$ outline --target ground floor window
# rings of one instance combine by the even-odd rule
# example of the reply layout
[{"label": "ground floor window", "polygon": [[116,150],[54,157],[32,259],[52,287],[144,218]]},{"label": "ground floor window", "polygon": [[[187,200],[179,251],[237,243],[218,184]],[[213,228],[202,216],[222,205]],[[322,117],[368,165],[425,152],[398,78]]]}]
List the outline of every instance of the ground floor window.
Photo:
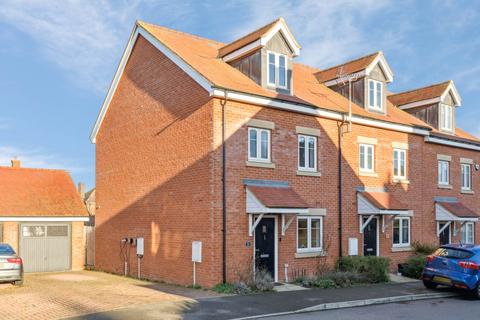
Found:
[{"label": "ground floor window", "polygon": [[409,246],[410,244],[410,218],[408,217],[399,217],[394,219],[393,226],[393,245],[394,247],[401,246]]},{"label": "ground floor window", "polygon": [[323,225],[322,221],[322,217],[308,217],[297,217],[297,251],[300,252],[321,251],[322,247]]},{"label": "ground floor window", "polygon": [[474,242],[474,224],[473,222],[464,223],[461,229],[461,235],[462,237],[461,242],[467,244],[473,244]]}]

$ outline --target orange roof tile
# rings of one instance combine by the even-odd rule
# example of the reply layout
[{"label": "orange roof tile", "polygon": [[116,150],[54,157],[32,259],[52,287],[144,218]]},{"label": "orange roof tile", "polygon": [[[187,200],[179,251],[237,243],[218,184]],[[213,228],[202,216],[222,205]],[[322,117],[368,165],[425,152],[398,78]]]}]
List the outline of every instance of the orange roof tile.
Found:
[{"label": "orange roof tile", "polygon": [[23,168],[0,167],[0,192],[1,196],[0,207],[0,216],[77,216],[89,216],[77,191],[75,186],[68,173],[62,170],[35,169]]},{"label": "orange roof tile", "polygon": [[372,204],[377,208],[381,210],[409,210],[408,206],[402,203],[390,194],[387,192],[362,192],[361,195],[363,196]]},{"label": "orange roof tile", "polygon": [[448,211],[458,217],[463,218],[477,218],[480,216],[479,215],[461,203],[459,202],[436,202]]},{"label": "orange roof tile", "polygon": [[381,52],[376,52],[369,55],[358,58],[327,69],[322,70],[316,73],[317,80],[321,82],[325,82],[334,79],[338,77],[339,73],[345,74],[349,74],[361,71],[367,68],[375,59]]},{"label": "orange roof tile", "polygon": [[[219,42],[139,21],[138,24],[182,59],[216,87],[272,98],[309,105],[315,107],[342,113],[348,112],[348,99],[319,83],[315,75],[319,69],[297,63],[293,63],[293,95],[279,94],[263,88],[241,72],[218,57],[218,50],[225,45]],[[357,105],[353,104],[352,109],[354,115],[389,122],[421,127],[430,128],[427,124],[402,110],[389,106],[387,115],[371,113]]]},{"label": "orange roof tile", "polygon": [[388,100],[394,105],[399,106],[414,102],[430,99],[434,98],[441,97],[447,89],[451,82],[452,81],[447,81],[441,83],[435,84],[428,86],[407,91],[398,93],[392,94],[388,96]]},{"label": "orange roof tile", "polygon": [[308,208],[308,204],[290,187],[274,187],[252,186],[248,186],[248,188],[255,196],[265,207],[272,208]]}]

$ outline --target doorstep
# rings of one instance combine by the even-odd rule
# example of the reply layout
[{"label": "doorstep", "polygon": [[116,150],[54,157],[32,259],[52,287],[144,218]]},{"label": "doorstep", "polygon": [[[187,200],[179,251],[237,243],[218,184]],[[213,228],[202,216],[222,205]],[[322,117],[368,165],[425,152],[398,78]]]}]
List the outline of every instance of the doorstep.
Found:
[{"label": "doorstep", "polygon": [[309,289],[302,286],[290,283],[278,283],[277,285],[276,283],[273,290],[277,292],[287,292],[292,291],[309,290]]}]

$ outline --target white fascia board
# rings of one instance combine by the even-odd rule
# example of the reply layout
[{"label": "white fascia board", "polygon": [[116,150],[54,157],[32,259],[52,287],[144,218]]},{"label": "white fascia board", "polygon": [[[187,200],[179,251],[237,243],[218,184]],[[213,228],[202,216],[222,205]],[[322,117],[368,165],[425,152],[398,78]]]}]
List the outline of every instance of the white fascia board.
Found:
[{"label": "white fascia board", "polygon": [[272,28],[264,35],[261,38],[261,42],[262,46],[265,46],[268,42],[279,30],[287,41],[288,44],[293,51],[294,56],[298,56],[300,53],[300,47],[294,38],[288,27],[285,22],[281,20]]},{"label": "white fascia board", "polygon": [[434,98],[418,101],[402,105],[397,106],[402,110],[409,109],[421,106],[423,106],[440,102],[442,100],[441,97],[438,97]]},{"label": "white fascia board", "polygon": [[224,60],[223,61],[227,62],[232,61],[249,53],[261,47],[262,47],[261,41],[259,38],[258,40],[251,43],[241,48],[234,51],[222,58]]},{"label": "white fascia board", "polygon": [[392,82],[393,80],[393,72],[387,62],[383,54],[383,52],[380,52],[377,56],[372,62],[365,70],[367,77],[378,63],[384,72],[387,78],[387,82]]},{"label": "white fascia board", "polygon": [[[338,77],[338,78],[330,80],[324,83],[325,86],[329,87],[342,83],[348,83],[348,79],[346,80],[345,81],[345,77]],[[354,73],[350,74],[347,75],[350,76],[358,78],[356,79],[364,77],[366,75],[366,71],[364,70]]]},{"label": "white fascia board", "polygon": [[[297,104],[259,96],[230,91],[227,90],[228,99],[249,103],[257,105],[275,108],[309,115],[324,118],[341,121],[348,120],[347,114],[317,108],[306,105]],[[380,128],[425,136],[429,134],[429,130],[406,125],[387,122],[371,119],[356,116],[352,116],[352,122],[358,124]],[[225,90],[221,89],[214,89],[213,96],[219,98],[225,98]]]},{"label": "white fascia board", "polygon": [[96,135],[97,135],[115,92],[130,56],[135,43],[139,34],[160,51],[193,79],[211,95],[212,93],[212,83],[205,78],[181,58],[142,27],[136,23],[133,29],[128,42],[109,88],[90,136],[91,143],[96,143]]},{"label": "white fascia board", "polygon": [[450,91],[451,92],[455,100],[456,104],[456,106],[461,106],[461,98],[453,82],[451,80],[449,85],[443,94],[442,94],[441,98],[442,102]]},{"label": "white fascia board", "polygon": [[425,142],[433,143],[438,144],[467,149],[471,150],[480,151],[480,145],[475,145],[462,142],[448,140],[430,136],[426,136],[425,138]]},{"label": "white fascia board", "polygon": [[22,216],[20,217],[0,217],[0,221],[3,222],[56,222],[87,222],[89,221],[89,217],[26,217]]}]

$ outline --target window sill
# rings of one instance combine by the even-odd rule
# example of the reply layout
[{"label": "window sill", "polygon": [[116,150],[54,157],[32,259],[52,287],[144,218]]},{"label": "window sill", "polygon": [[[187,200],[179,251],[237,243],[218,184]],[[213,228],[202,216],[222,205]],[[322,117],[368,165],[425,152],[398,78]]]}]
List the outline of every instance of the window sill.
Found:
[{"label": "window sill", "polygon": [[309,171],[297,170],[296,174],[299,176],[308,176],[319,177],[321,176],[320,172],[314,171]]},{"label": "window sill", "polygon": [[410,181],[404,178],[394,178],[393,181],[393,183],[408,184],[410,184]]},{"label": "window sill", "polygon": [[461,194],[465,194],[472,195],[476,193],[472,190],[461,190]]},{"label": "window sill", "polygon": [[295,254],[295,258],[298,259],[306,258],[319,257],[324,257],[328,254],[324,251],[315,251],[311,252],[296,252]]},{"label": "window sill", "polygon": [[360,171],[359,174],[359,176],[372,177],[378,177],[378,174],[374,172],[364,172]]},{"label": "window sill", "polygon": [[391,252],[406,252],[411,251],[414,249],[410,246],[394,246],[393,248],[392,246]]},{"label": "window sill", "polygon": [[246,161],[246,166],[250,167],[254,167],[265,168],[275,169],[275,164],[270,162],[264,162],[250,161]]},{"label": "window sill", "polygon": [[440,185],[439,183],[438,188],[439,189],[452,189],[454,188],[450,185]]}]

